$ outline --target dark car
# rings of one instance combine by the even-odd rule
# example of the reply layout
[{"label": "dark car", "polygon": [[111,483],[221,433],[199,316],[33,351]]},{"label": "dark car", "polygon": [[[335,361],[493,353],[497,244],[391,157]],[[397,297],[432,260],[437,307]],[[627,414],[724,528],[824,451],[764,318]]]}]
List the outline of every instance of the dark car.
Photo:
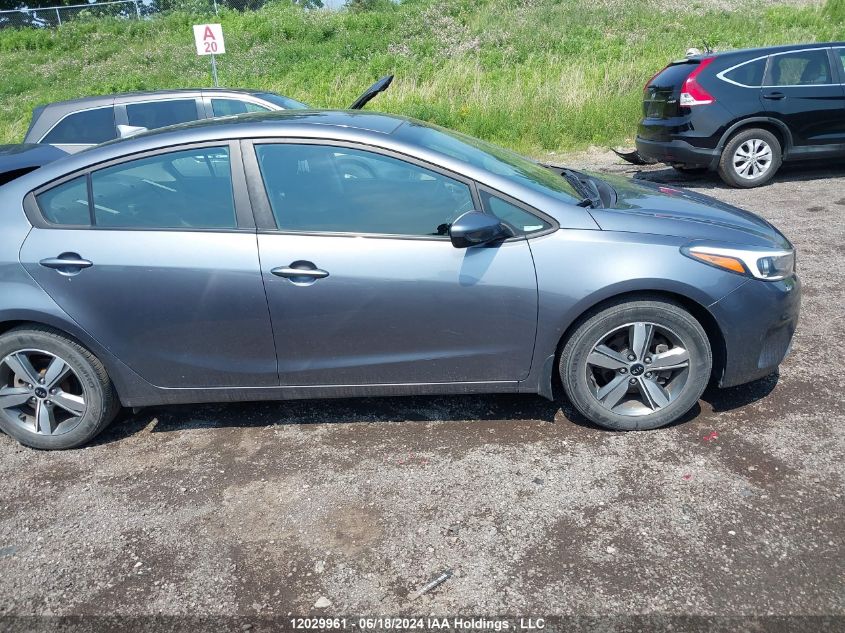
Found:
[{"label": "dark car", "polygon": [[149,132],[60,159],[0,187],[0,428],[26,445],[63,449],[87,442],[111,421],[119,407],[212,401],[499,392],[551,395],[558,377],[573,404],[591,421],[613,429],[648,429],[671,423],[693,407],[710,379],[726,387],[771,374],[786,355],[798,318],[800,291],[790,242],[758,216],[700,195],[616,177],[600,178],[560,168],[552,169],[476,139],[400,117],[367,113],[298,110],[211,120]]},{"label": "dark car", "polygon": [[672,63],[653,77],[645,86],[643,112],[636,141],[637,150],[642,156],[673,165],[681,171],[716,170],[726,183],[738,187],[755,187],[768,182],[781,166],[782,161],[821,158],[845,157],[845,43],[827,43],[761,48],[695,56]]}]

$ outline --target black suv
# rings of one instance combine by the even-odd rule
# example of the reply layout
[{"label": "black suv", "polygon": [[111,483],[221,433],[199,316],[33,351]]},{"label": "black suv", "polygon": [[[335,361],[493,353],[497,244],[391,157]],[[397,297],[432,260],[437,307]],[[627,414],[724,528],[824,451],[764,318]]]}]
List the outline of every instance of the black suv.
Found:
[{"label": "black suv", "polygon": [[636,146],[642,156],[670,164],[680,171],[717,170],[724,182],[737,187],[754,187],[769,182],[784,160],[845,157],[845,43],[827,43],[751,49],[695,56],[671,63],[648,82],[644,90],[643,119],[639,125]]}]

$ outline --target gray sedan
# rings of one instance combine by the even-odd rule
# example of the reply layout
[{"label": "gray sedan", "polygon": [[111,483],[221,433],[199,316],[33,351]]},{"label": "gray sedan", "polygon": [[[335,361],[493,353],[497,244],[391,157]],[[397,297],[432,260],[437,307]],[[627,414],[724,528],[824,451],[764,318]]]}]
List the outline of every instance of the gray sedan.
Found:
[{"label": "gray sedan", "polygon": [[773,373],[787,352],[798,319],[800,291],[790,242],[758,216],[692,193],[621,178],[604,178],[539,164],[487,143],[413,120],[380,114],[302,110],[196,122],[109,143],[59,160],[0,187],[0,428],[26,445],[53,450],[88,442],[112,420],[119,408],[173,403],[392,395],[515,392],[552,396],[556,382],[586,419],[615,430],[649,429],[672,423],[692,408],[711,379],[725,388]]}]

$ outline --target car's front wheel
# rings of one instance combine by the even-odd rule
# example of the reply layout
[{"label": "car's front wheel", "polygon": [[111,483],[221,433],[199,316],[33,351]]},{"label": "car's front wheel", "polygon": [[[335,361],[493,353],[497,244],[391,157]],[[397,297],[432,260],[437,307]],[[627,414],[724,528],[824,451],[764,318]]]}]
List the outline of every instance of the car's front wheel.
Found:
[{"label": "car's front wheel", "polygon": [[103,430],[113,419],[119,408],[119,402],[113,386],[102,363],[90,352],[75,341],[52,329],[35,326],[14,329],[0,336],[0,429],[24,445],[41,449],[68,449],[84,444]]},{"label": "car's front wheel", "polygon": [[712,352],[707,335],[697,320],[677,303],[660,298],[618,302],[586,318],[569,337],[561,353],[559,368],[563,385],[567,395],[576,408],[588,419],[598,425],[615,430],[638,430],[658,428],[677,420],[695,405],[708,383],[712,366]]},{"label": "car's front wheel", "polygon": [[723,149],[718,168],[718,173],[724,182],[734,187],[749,188],[760,186],[770,181],[782,165],[782,148],[776,136],[767,130],[754,128],[740,131],[729,140]]}]

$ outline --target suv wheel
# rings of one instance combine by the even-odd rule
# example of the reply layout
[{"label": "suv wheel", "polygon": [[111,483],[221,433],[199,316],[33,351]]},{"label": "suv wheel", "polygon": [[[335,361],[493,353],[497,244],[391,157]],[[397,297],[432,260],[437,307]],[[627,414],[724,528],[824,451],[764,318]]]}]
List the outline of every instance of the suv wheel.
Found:
[{"label": "suv wheel", "polygon": [[26,327],[9,331],[0,337],[0,429],[23,444],[37,449],[68,449],[84,444],[101,432],[114,418],[119,408],[117,395],[103,365],[94,355],[74,341],[49,328]]},{"label": "suv wheel", "polygon": [[723,150],[718,167],[718,172],[723,181],[732,186],[742,188],[750,188],[762,185],[770,181],[782,164],[782,150],[778,139],[769,131],[755,128],[743,130],[734,135],[728,142]]},{"label": "suv wheel", "polygon": [[711,374],[712,356],[708,339],[702,327],[693,316],[676,303],[661,299],[624,301],[603,310],[586,319],[569,338],[561,354],[559,369],[564,388],[573,405],[589,420],[603,427],[616,430],[641,430],[658,428],[676,420],[695,405],[705,388]]}]

